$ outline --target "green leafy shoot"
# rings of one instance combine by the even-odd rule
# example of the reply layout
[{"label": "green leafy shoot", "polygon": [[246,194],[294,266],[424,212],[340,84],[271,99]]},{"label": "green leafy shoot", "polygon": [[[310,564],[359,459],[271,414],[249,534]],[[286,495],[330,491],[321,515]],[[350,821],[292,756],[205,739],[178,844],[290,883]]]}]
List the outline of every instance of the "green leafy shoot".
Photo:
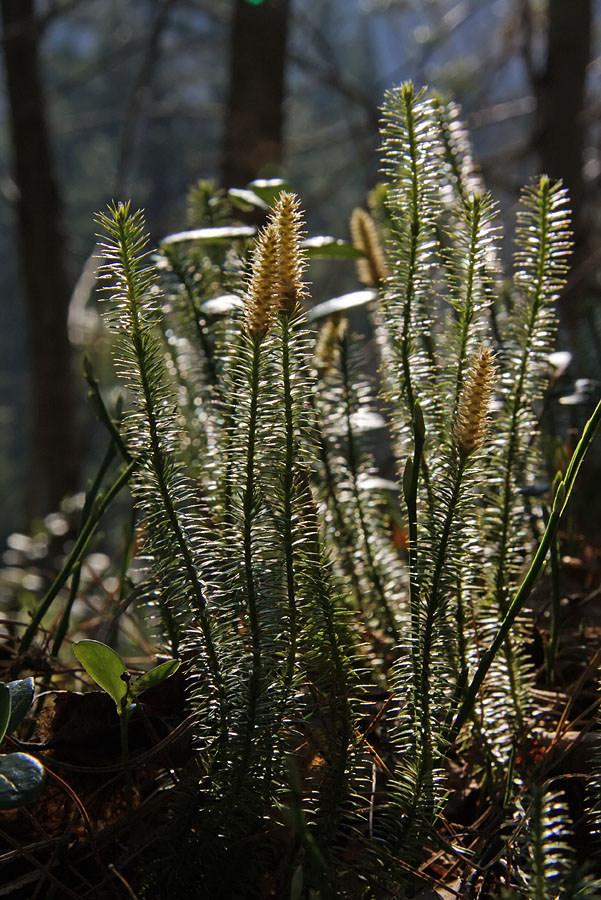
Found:
[{"label": "green leafy shoot", "polygon": [[89,675],[115,702],[119,716],[124,712],[127,695],[127,670],[121,658],[113,649],[99,641],[85,639],[73,644],[73,651]]},{"label": "green leafy shoot", "polygon": [[358,259],[362,258],[364,254],[359,250],[354,247],[348,242],[342,239],[327,235],[321,235],[308,238],[302,242],[301,247],[306,250],[310,258],[318,258]]},{"label": "green leafy shoot", "polygon": [[283,179],[279,178],[274,178],[270,179],[257,179],[251,182],[247,185],[247,189],[259,197],[269,206],[273,205],[282,191],[287,191],[292,190],[290,183]]},{"label": "green leafy shoot", "polygon": [[167,660],[143,675],[135,683],[130,685],[130,676],[123,661],[117,652],[105,644],[95,640],[85,639],[73,644],[73,651],[91,678],[114,700],[119,715],[123,715],[127,708],[127,701],[136,697],[142,692],[157,685],[173,674],[180,666],[180,660]]}]

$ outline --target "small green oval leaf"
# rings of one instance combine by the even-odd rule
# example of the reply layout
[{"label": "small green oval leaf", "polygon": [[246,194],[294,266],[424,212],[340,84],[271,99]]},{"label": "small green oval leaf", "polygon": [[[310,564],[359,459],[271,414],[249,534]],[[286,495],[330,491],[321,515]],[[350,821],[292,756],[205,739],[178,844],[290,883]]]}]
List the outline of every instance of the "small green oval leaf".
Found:
[{"label": "small green oval leaf", "polygon": [[364,257],[364,253],[360,250],[354,247],[348,242],[336,237],[323,235],[308,238],[301,243],[301,248],[306,249],[310,258],[317,257],[347,259],[359,259]]},{"label": "small green oval leaf", "polygon": [[228,191],[228,195],[231,201],[235,206],[243,211],[249,211],[256,209],[263,211],[268,211],[269,207],[267,203],[259,196],[254,191],[245,189],[232,188]]},{"label": "small green oval leaf", "polygon": [[130,693],[132,697],[138,696],[141,692],[156,686],[176,672],[181,664],[180,660],[172,659],[174,660],[167,660],[143,675],[134,683],[130,686]]},{"label": "small green oval leaf", "polygon": [[224,315],[243,308],[245,305],[243,299],[237,295],[233,294],[224,294],[209,299],[202,303],[200,309],[203,314],[209,316],[215,316]]},{"label": "small green oval leaf", "polygon": [[207,243],[217,243],[236,239],[252,237],[256,234],[257,229],[252,226],[225,226],[223,227],[203,228],[171,234],[162,239],[161,244],[166,245],[191,241],[199,241]]},{"label": "small green oval leaf", "polygon": [[289,191],[293,189],[290,183],[280,178],[273,178],[271,179],[257,179],[251,182],[247,185],[247,189],[255,194],[271,207],[282,191]]},{"label": "small green oval leaf", "polygon": [[11,712],[8,724],[7,731],[10,735],[17,728],[33,704],[34,694],[34,682],[32,677],[27,678],[10,682],[7,685],[10,692],[11,700]]},{"label": "small green oval leaf", "polygon": [[5,736],[11,715],[11,693],[8,687],[3,682],[0,686],[0,744]]},{"label": "small green oval leaf", "polygon": [[126,673],[125,665],[119,655],[110,647],[99,641],[85,639],[73,644],[73,651],[87,672],[95,682],[109,694],[115,702],[119,715],[122,711],[122,702],[125,698],[127,693],[127,684],[123,677]]},{"label": "small green oval leaf", "polygon": [[0,809],[14,809],[34,802],[42,792],[45,781],[45,772],[43,767],[37,759],[25,753],[11,753],[0,757]]},{"label": "small green oval leaf", "polygon": [[353,309],[364,306],[377,298],[377,292],[373,289],[366,289],[364,290],[356,291],[332,298],[313,307],[307,314],[307,321],[311,322],[320,320],[334,314],[344,313]]}]

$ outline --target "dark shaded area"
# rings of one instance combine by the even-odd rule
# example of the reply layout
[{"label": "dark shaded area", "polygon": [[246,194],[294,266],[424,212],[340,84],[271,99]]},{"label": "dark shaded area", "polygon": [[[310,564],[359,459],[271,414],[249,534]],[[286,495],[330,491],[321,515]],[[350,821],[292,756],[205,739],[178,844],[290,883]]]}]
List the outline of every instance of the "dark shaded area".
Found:
[{"label": "dark shaded area", "polygon": [[264,172],[266,166],[272,167],[281,164],[283,159],[283,111],[286,46],[290,7],[289,0],[270,0],[260,5],[254,5],[242,0],[236,0],[231,30],[229,83],[225,115],[223,155],[221,170],[222,184],[227,187],[244,185]]},{"label": "dark shaded area", "polygon": [[562,179],[571,199],[573,232],[574,236],[573,275],[560,301],[560,310],[563,326],[572,332],[577,324],[582,312],[581,305],[588,288],[587,280],[582,269],[588,259],[591,248],[590,234],[586,219],[583,168],[583,154],[585,143],[585,125],[584,121],[586,73],[591,57],[592,37],[592,19],[591,0],[580,0],[570,5],[562,0],[548,0],[547,52],[544,70],[540,75],[534,75],[533,80],[537,103],[537,118],[534,143],[540,162],[540,169],[554,179]]},{"label": "dark shaded area", "polygon": [[65,494],[76,490],[79,484],[80,461],[74,407],[72,356],[67,327],[70,287],[66,271],[62,204],[55,172],[46,112],[39,57],[40,34],[35,16],[35,0],[4,0],[1,4],[7,96],[13,147],[19,258],[31,355],[31,396],[33,424],[26,493],[27,518],[55,509]]}]

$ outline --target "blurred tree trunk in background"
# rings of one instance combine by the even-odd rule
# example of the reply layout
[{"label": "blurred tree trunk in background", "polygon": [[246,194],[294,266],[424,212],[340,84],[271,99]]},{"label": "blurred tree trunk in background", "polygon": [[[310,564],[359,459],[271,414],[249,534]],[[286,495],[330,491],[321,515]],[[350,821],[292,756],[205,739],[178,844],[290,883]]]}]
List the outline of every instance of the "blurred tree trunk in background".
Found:
[{"label": "blurred tree trunk in background", "polygon": [[283,103],[285,91],[284,76],[289,13],[289,0],[266,0],[258,3],[247,0],[235,0],[230,43],[229,83],[225,116],[225,129],[222,165],[222,183],[224,187],[243,186],[258,175],[267,164],[280,164],[283,156]]},{"label": "blurred tree trunk in background", "polygon": [[561,178],[569,193],[573,219],[574,251],[572,263],[573,275],[560,303],[562,324],[573,333],[582,314],[582,301],[589,288],[586,277],[587,261],[591,251],[587,241],[591,229],[587,226],[585,208],[585,186],[583,173],[586,124],[584,120],[586,72],[591,56],[591,0],[548,0],[547,13],[547,50],[544,70],[532,78],[537,101],[537,126],[535,138],[535,148],[539,156],[541,170],[554,179]]},{"label": "blurred tree trunk in background", "polygon": [[77,489],[79,478],[79,459],[71,368],[72,354],[67,328],[70,286],[65,267],[65,246],[62,225],[62,205],[55,173],[47,121],[39,58],[40,32],[34,0],[1,0],[6,87],[12,142],[14,177],[18,191],[16,206],[19,260],[29,339],[33,423],[31,433],[26,509],[28,518],[54,510],[64,494]]}]

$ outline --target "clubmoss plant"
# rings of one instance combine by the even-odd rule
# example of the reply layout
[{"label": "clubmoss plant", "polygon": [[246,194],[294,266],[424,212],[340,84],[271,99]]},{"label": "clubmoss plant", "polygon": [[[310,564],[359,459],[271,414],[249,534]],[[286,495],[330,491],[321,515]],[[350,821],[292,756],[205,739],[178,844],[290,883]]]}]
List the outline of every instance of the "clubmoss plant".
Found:
[{"label": "clubmoss plant", "polygon": [[[559,479],[542,543],[535,549],[522,496],[539,469],[536,403],[544,388],[555,326],[553,306],[565,276],[570,242],[565,191],[542,176],[522,193],[510,287],[502,280],[495,204],[481,186],[455,109],[406,84],[386,95],[383,128],[384,207],[374,218],[356,210],[351,227],[361,280],[372,289],[330,301],[310,314],[323,323],[318,338],[307,326],[306,248],[340,245],[305,241],[300,200],[282,189],[253,243],[245,229],[203,228],[167,237],[155,263],[148,250],[141,215],[118,203],[102,214],[109,325],[115,335],[115,361],[133,402],[122,427],[149,568],[149,601],[157,611],[157,628],[169,654],[184,659],[195,722],[195,761],[168,790],[160,864],[149,867],[138,889],[145,896],[409,897],[420,890],[428,848],[448,848],[443,830],[450,755],[475,755],[483,793],[493,806],[497,830],[509,827],[525,783],[515,750],[527,736],[532,678],[520,616],[555,535],[579,465],[601,415],[597,409],[568,470]],[[519,843],[523,867],[511,870],[504,888],[527,898],[552,896],[542,885],[541,849],[549,845],[544,809],[560,809],[535,789],[531,813],[498,851],[508,859]],[[344,314],[359,303],[369,303],[380,361],[381,396],[376,400]],[[389,434],[386,444],[397,481],[380,478],[366,437]],[[558,884],[576,870],[558,863],[552,874]],[[556,815],[550,831],[563,832]]]}]

